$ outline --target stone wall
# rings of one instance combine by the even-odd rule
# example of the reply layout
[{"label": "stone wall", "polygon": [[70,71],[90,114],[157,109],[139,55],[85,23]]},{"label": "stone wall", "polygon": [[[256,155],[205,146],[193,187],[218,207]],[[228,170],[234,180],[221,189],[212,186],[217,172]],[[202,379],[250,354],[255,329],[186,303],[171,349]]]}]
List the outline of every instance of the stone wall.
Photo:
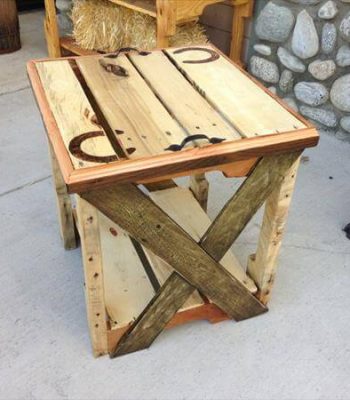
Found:
[{"label": "stone wall", "polygon": [[249,53],[249,71],[273,91],[286,100],[290,106],[323,128],[334,129],[337,137],[346,140],[350,140],[350,0],[256,0],[255,16],[253,23],[254,33],[251,41]]}]

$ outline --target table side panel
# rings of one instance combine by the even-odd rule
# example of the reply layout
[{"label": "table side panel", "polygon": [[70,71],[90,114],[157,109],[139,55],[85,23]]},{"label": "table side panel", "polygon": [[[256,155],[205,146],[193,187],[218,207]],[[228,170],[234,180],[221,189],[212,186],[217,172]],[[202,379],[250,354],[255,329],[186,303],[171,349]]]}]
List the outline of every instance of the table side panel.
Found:
[{"label": "table side panel", "polygon": [[[207,54],[203,51],[187,49],[179,54],[176,49],[170,49],[165,51],[176,64],[203,93],[206,97],[236,128],[243,136],[250,137],[290,131],[306,128],[302,122],[284,108],[271,96],[267,93],[237,67],[222,56],[215,60],[203,63],[195,62],[207,58]],[[203,47],[212,51],[213,47]]]}]

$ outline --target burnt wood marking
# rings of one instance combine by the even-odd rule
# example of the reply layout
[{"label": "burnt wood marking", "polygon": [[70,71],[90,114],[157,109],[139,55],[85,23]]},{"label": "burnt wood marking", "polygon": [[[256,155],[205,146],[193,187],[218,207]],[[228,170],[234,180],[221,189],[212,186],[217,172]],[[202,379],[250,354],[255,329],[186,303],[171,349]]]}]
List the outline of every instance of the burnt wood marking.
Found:
[{"label": "burnt wood marking", "polygon": [[81,146],[84,141],[94,137],[105,136],[104,132],[100,131],[91,131],[77,136],[72,139],[69,145],[69,150],[73,156],[84,161],[90,162],[101,163],[108,163],[113,161],[117,161],[118,159],[117,155],[103,156],[97,156],[85,153],[81,148]]},{"label": "burnt wood marking", "polygon": [[220,58],[219,54],[213,50],[207,48],[195,47],[189,47],[185,48],[176,50],[173,54],[179,54],[190,51],[200,51],[208,53],[210,56],[204,59],[198,60],[186,60],[182,61],[183,63],[194,64],[198,64],[212,62]]}]

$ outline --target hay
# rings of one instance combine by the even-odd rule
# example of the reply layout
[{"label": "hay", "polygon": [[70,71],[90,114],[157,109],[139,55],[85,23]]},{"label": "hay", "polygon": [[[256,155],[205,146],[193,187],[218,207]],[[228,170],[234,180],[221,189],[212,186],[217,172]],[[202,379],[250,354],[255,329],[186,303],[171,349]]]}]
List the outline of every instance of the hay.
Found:
[{"label": "hay", "polygon": [[[105,0],[74,0],[71,17],[73,22],[73,36],[79,46],[85,49],[108,52],[112,52],[122,47],[127,47],[131,46],[149,50],[156,47],[156,24],[155,19],[150,16],[122,7]],[[204,28],[195,23],[192,23],[177,27],[177,32],[174,36],[170,38],[170,46],[199,45],[207,42],[207,38],[204,32]]]}]

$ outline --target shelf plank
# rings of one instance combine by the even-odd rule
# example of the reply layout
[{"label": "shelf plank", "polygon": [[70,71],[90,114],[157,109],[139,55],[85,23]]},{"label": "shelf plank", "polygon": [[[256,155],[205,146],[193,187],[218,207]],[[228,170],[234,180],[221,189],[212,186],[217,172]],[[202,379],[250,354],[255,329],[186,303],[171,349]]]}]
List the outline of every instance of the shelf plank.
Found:
[{"label": "shelf plank", "polygon": [[91,55],[95,55],[99,53],[95,52],[97,51],[84,49],[79,46],[72,37],[61,37],[60,40],[60,45],[61,47],[74,55],[83,56]]}]

